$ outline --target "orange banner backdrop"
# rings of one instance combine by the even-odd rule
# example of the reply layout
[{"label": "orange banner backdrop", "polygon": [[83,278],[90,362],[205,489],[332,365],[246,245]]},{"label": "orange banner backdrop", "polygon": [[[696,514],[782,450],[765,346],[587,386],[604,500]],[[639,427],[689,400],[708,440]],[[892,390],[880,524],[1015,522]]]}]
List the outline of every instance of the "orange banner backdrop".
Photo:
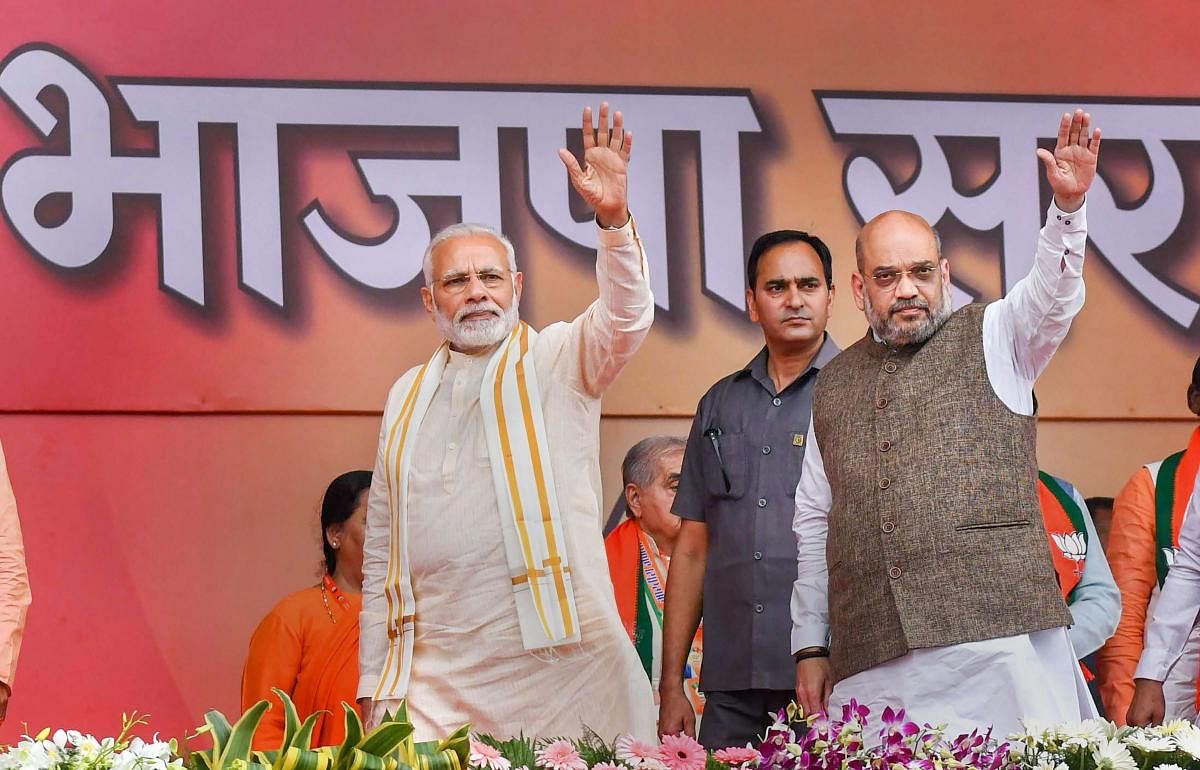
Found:
[{"label": "orange banner backdrop", "polygon": [[0,429],[24,525],[35,601],[3,739],[13,739],[21,722],[115,732],[120,711],[147,709],[161,732],[182,736],[210,707],[235,712],[240,665],[252,627],[278,597],[314,580],[319,554],[315,510],[325,484],[341,470],[371,466],[381,403],[390,383],[436,344],[436,332],[418,303],[421,252],[431,232],[462,217],[499,224],[512,237],[527,284],[521,314],[537,327],[579,313],[595,296],[591,223],[569,191],[555,148],[579,145],[578,110],[605,97],[624,112],[637,137],[631,174],[632,206],[647,242],[659,315],[647,343],[604,402],[606,420],[687,418],[704,389],[752,356],[761,339],[742,311],[744,252],[759,233],[784,226],[812,230],[832,246],[838,294],[830,331],[845,346],[866,328],[847,291],[860,221],[886,207],[917,209],[940,227],[959,301],[997,298],[1028,269],[1047,194],[1033,150],[1051,141],[1063,106],[1086,106],[1106,133],[1100,183],[1089,200],[1088,304],[1038,390],[1043,415],[1060,421],[1183,421],[1182,391],[1194,362],[1200,276],[1196,192],[1200,176],[1200,51],[1190,39],[1200,15],[1189,3],[1048,10],[1042,3],[658,3],[599,9],[558,3],[362,3],[342,7],[297,0],[287,3],[39,3],[7,8],[0,34],[0,210],[0,307],[4,307]]}]

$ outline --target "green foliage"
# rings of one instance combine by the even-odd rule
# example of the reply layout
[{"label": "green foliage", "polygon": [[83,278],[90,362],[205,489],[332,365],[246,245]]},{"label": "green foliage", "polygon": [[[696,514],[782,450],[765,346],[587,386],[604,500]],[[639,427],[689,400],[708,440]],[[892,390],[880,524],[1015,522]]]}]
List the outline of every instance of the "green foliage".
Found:
[{"label": "green foliage", "polygon": [[253,736],[270,704],[266,699],[255,704],[232,726],[220,712],[210,711],[205,716],[205,723],[192,738],[208,733],[212,737],[213,747],[210,751],[192,752],[187,763],[192,770],[410,770],[418,763],[428,770],[453,770],[466,767],[469,759],[469,726],[464,726],[443,740],[417,744],[412,741],[413,725],[408,721],[406,704],[402,701],[395,716],[390,715],[376,728],[365,735],[361,720],[353,706],[343,703],[346,737],[341,746],[311,749],[311,740],[319,714],[313,714],[301,722],[291,699],[285,692],[275,689],[283,704],[285,720],[284,740],[278,751],[252,751]]},{"label": "green foliage", "polygon": [[615,748],[605,742],[597,733],[590,728],[585,727],[585,731],[582,737],[572,742],[578,752],[589,768],[601,763],[616,763]]},{"label": "green foliage", "polygon": [[537,747],[534,739],[525,737],[522,733],[516,737],[502,741],[488,735],[476,735],[478,740],[498,750],[504,758],[509,760],[514,768],[526,767],[532,770],[536,765],[536,753]]}]

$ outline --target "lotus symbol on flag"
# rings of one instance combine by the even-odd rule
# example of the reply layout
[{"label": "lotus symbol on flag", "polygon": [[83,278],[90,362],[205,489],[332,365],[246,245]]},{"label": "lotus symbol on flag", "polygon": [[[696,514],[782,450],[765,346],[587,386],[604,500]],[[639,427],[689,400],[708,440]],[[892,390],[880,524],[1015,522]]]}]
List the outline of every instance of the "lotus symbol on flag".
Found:
[{"label": "lotus symbol on flag", "polygon": [[1056,533],[1051,533],[1051,537],[1056,545],[1065,557],[1075,563],[1077,575],[1080,571],[1080,566],[1087,554],[1087,543],[1083,533],[1073,532],[1064,534]]}]

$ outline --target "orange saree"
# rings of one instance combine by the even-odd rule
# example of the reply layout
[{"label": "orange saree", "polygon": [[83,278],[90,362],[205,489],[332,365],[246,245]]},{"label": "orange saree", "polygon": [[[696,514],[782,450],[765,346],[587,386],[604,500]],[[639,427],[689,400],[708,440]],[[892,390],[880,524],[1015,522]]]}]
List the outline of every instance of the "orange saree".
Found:
[{"label": "orange saree", "polygon": [[331,597],[325,602],[319,587],[311,587],[285,597],[262,621],[252,637],[242,680],[242,709],[246,709],[264,698],[271,702],[271,708],[264,716],[254,740],[255,750],[274,750],[280,748],[284,732],[283,705],[270,688],[276,687],[290,694],[301,720],[318,711],[328,712],[318,718],[313,735],[313,746],[337,745],[344,739],[344,714],[342,701],[354,705],[358,678],[359,613],[361,609],[361,594],[345,595],[350,609],[343,607]]}]

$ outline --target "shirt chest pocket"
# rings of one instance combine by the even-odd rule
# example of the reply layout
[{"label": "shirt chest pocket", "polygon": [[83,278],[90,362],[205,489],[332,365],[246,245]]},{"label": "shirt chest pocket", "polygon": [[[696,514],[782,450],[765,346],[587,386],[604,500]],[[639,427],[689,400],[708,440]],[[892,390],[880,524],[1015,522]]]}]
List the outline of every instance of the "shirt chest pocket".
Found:
[{"label": "shirt chest pocket", "polygon": [[703,466],[706,490],[712,496],[725,499],[738,499],[744,495],[746,488],[748,442],[744,433],[725,433],[712,428],[705,433],[705,442],[703,450]]}]

